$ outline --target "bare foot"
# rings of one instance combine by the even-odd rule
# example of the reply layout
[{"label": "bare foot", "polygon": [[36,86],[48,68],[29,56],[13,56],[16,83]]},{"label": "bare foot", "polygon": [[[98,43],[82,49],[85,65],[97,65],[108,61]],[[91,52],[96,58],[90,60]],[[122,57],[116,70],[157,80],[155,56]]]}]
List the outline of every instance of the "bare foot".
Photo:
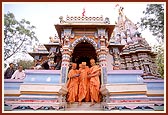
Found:
[{"label": "bare foot", "polygon": [[90,107],[94,105],[95,105],[95,103],[91,103]]},{"label": "bare foot", "polygon": [[70,101],[69,104],[68,103],[67,107],[70,108],[72,103]]},{"label": "bare foot", "polygon": [[82,102],[79,102],[78,105],[81,106],[82,104]]}]

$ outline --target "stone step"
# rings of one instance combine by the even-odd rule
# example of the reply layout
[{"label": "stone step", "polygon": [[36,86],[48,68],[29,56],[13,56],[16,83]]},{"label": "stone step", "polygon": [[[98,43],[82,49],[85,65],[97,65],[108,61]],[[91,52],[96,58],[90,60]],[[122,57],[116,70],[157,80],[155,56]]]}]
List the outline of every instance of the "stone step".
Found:
[{"label": "stone step", "polygon": [[71,107],[68,103],[66,108],[65,111],[101,111],[104,109],[101,107],[101,103],[97,103],[94,105],[90,107],[91,102],[82,102],[82,105],[78,105],[78,102],[74,102],[76,103],[71,104]]}]

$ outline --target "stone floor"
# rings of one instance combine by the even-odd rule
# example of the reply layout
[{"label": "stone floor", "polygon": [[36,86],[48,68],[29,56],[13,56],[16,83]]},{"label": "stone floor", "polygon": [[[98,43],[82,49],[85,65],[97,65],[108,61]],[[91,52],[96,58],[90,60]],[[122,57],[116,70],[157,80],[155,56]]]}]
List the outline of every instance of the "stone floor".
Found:
[{"label": "stone floor", "polygon": [[78,102],[76,102],[72,104],[71,105],[67,104],[67,109],[66,107],[65,111],[103,111],[103,108],[102,108],[100,103],[96,103],[96,104],[90,107],[91,103],[92,102],[82,102],[82,105],[78,105]]},{"label": "stone floor", "polygon": [[53,113],[61,111],[64,112],[75,112],[79,113],[77,112],[81,113],[82,111],[82,113],[91,112],[110,112],[108,113],[115,112],[120,112],[118,113],[122,112],[121,113],[125,111],[133,111],[131,112],[136,111],[134,112],[138,111],[136,112],[141,111],[164,111],[164,106],[155,106],[155,108],[153,109],[137,109],[139,108],[131,110],[129,109],[112,109],[110,110],[102,107],[101,103],[97,103],[94,105],[90,107],[91,102],[83,102],[82,105],[80,105],[79,107],[78,102],[74,102],[76,103],[71,104],[71,107],[68,103],[67,106],[67,107],[57,110],[51,109],[45,109],[41,110],[41,109],[36,110],[30,109],[17,109],[11,110],[11,107],[7,106],[4,106],[4,111],[8,112],[12,111],[11,112],[19,111],[18,112],[24,111],[22,112],[27,111],[32,111],[36,112],[40,111],[47,112],[55,112]]}]

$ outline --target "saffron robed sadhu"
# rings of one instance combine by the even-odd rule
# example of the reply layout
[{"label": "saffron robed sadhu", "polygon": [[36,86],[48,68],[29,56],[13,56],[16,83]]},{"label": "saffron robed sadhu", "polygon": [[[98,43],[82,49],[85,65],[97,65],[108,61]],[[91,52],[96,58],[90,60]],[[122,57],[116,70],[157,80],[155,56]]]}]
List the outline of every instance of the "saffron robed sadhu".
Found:
[{"label": "saffron robed sadhu", "polygon": [[74,63],[72,65],[72,69],[69,71],[68,76],[68,80],[67,84],[68,92],[67,101],[71,103],[75,102],[77,100],[78,94],[78,88],[79,82],[78,81],[79,77],[78,79],[79,75],[79,70],[76,69],[77,65],[78,64]]},{"label": "saffron robed sadhu", "polygon": [[92,67],[90,68],[88,77],[90,78],[90,89],[91,103],[92,101],[91,106],[95,104],[95,102],[100,102],[100,95],[99,91],[100,87],[100,81],[99,77],[100,73],[100,67],[99,66],[95,64],[95,60],[93,58],[92,60],[91,58],[90,63]]}]

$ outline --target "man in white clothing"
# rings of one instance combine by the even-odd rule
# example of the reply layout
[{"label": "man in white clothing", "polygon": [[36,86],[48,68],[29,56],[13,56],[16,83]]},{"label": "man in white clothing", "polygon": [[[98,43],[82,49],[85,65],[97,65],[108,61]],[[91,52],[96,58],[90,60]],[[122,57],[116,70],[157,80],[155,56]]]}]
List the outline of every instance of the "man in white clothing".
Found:
[{"label": "man in white clothing", "polygon": [[24,79],[25,77],[25,71],[24,73],[23,68],[24,67],[20,66],[19,65],[18,70],[15,71],[11,78],[12,79]]}]

